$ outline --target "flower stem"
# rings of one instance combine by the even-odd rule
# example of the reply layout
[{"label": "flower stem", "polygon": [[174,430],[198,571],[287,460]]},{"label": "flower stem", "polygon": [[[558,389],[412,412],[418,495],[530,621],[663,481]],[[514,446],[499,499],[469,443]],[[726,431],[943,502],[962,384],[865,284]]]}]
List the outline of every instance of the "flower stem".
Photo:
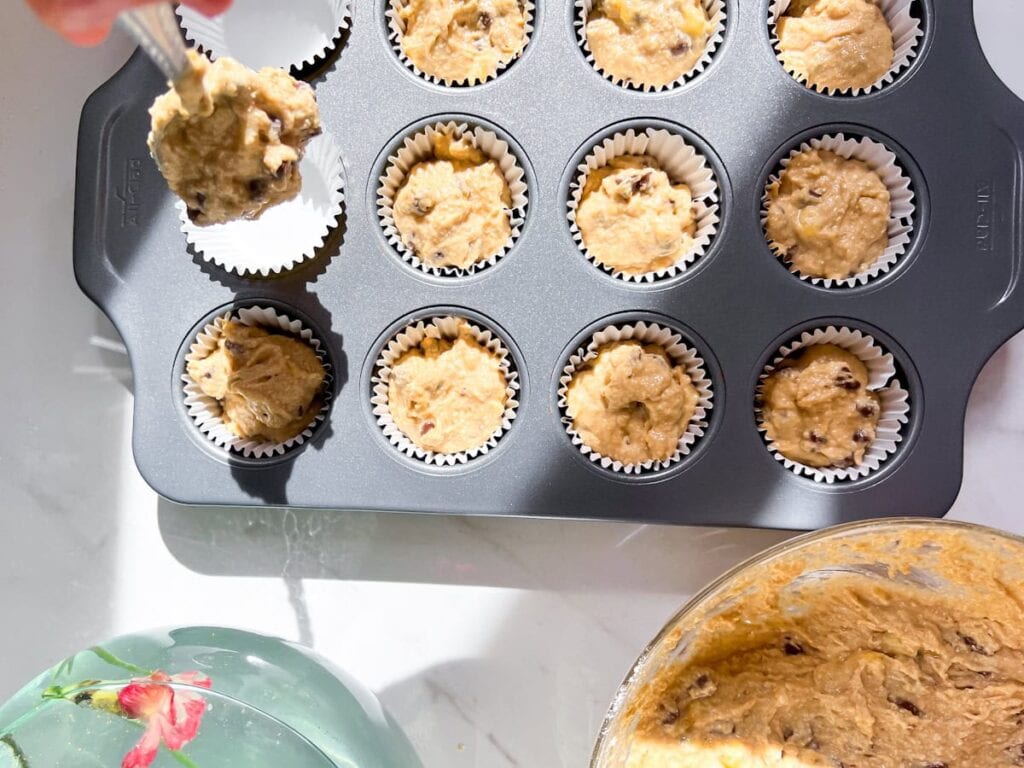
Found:
[{"label": "flower stem", "polygon": [[177,750],[173,750],[167,749],[170,755],[181,764],[187,768],[198,768],[198,765],[182,752]]},{"label": "flower stem", "polygon": [[28,758],[17,743],[16,743],[12,734],[8,733],[0,737],[0,743],[6,744],[10,749],[16,761],[16,764],[22,768],[29,768]]},{"label": "flower stem", "polygon": [[153,670],[146,669],[121,659],[100,646],[94,646],[88,650],[110,665],[118,667],[136,675],[149,676],[153,674]]}]

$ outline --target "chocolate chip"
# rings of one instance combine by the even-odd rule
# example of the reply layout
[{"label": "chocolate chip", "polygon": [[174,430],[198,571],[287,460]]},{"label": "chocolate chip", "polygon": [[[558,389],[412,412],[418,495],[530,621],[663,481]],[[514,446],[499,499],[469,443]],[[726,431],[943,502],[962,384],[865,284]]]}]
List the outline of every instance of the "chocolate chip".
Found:
[{"label": "chocolate chip", "polygon": [[281,163],[275,174],[275,177],[280,180],[285,178],[290,172],[293,166],[293,161],[286,161]]},{"label": "chocolate chip", "polygon": [[490,28],[492,23],[492,17],[487,13],[481,13],[478,19],[479,26],[485,30]]},{"label": "chocolate chip", "polygon": [[987,656],[991,654],[989,651],[972,637],[971,636],[958,633],[963,642],[967,647],[972,652]]},{"label": "chocolate chip", "polygon": [[905,711],[916,717],[921,717],[923,714],[921,710],[911,701],[901,698],[891,698],[890,701],[899,708]]},{"label": "chocolate chip", "polygon": [[789,656],[801,655],[805,653],[803,646],[796,641],[790,638],[786,638],[783,647],[785,654]]},{"label": "chocolate chip", "polygon": [[793,736],[794,732],[790,727],[787,726],[782,729],[782,736],[784,741],[787,741]]},{"label": "chocolate chip", "polygon": [[421,436],[424,435],[435,427],[434,423],[429,421],[422,424],[420,432]]},{"label": "chocolate chip", "polygon": [[850,373],[840,373],[835,380],[835,385],[840,388],[849,391],[855,391],[861,388],[861,383]]},{"label": "chocolate chip", "polygon": [[706,673],[702,673],[695,679],[694,684],[699,688],[706,687],[710,679]]},{"label": "chocolate chip", "polygon": [[201,192],[196,192],[195,195],[196,206],[201,209],[202,209],[205,204],[207,198],[205,194]]},{"label": "chocolate chip", "polygon": [[678,721],[680,714],[678,711],[668,711],[663,717],[661,721],[662,725],[671,725]]},{"label": "chocolate chip", "polygon": [[870,437],[862,430],[858,429],[853,433],[852,438],[854,442],[859,443],[866,443],[870,442]]},{"label": "chocolate chip", "polygon": [[224,340],[224,347],[231,353],[235,355],[241,355],[244,351],[244,347],[240,344],[231,340]]},{"label": "chocolate chip", "polygon": [[932,762],[934,763],[929,763],[923,766],[923,768],[948,768],[948,764],[944,762]]},{"label": "chocolate chip", "polygon": [[411,205],[413,214],[420,216],[427,214],[433,209],[433,202],[419,197],[414,197]]},{"label": "chocolate chip", "polygon": [[808,439],[813,443],[821,445],[824,445],[828,443],[828,439],[815,431],[813,430],[808,432]]},{"label": "chocolate chip", "polygon": [[251,179],[247,185],[248,192],[253,200],[258,200],[264,197],[266,192],[266,182],[262,179],[256,178],[258,179]]},{"label": "chocolate chip", "polygon": [[297,409],[297,416],[301,416],[304,415],[305,409],[305,407],[300,405]]},{"label": "chocolate chip", "polygon": [[632,191],[634,194],[639,193],[649,188],[650,184],[651,172],[647,171],[634,180],[632,184]]},{"label": "chocolate chip", "polygon": [[436,263],[441,263],[446,257],[444,251],[437,251],[429,258]]},{"label": "chocolate chip", "polygon": [[674,46],[670,48],[670,53],[674,56],[682,56],[688,53],[691,49],[691,40],[683,38],[678,41]]},{"label": "chocolate chip", "polygon": [[808,194],[813,197],[817,199],[822,197],[823,193],[817,189],[811,188],[813,189],[808,190]]},{"label": "chocolate chip", "polygon": [[196,223],[198,219],[202,214],[202,211],[196,208],[188,207],[187,210],[187,215],[189,219],[192,223]]},{"label": "chocolate chip", "polygon": [[877,406],[872,403],[865,403],[857,406],[858,413],[865,418],[873,416],[877,413]]},{"label": "chocolate chip", "polygon": [[209,372],[207,372],[203,374],[203,378],[206,379],[210,379],[212,378],[212,374]]}]

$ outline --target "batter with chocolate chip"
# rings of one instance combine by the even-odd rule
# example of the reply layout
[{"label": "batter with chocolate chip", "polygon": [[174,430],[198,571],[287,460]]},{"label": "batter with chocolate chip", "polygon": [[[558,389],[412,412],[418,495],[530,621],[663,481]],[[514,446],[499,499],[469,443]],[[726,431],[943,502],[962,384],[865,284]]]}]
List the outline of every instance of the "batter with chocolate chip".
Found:
[{"label": "batter with chocolate chip", "polygon": [[502,67],[518,56],[526,45],[526,15],[519,0],[408,0],[400,6],[399,17],[405,23],[400,44],[406,57],[424,73],[452,82],[477,82],[491,77]]},{"label": "batter with chocolate chip", "polygon": [[597,0],[588,15],[585,30],[587,44],[598,67],[613,76],[640,86],[668,85],[691,70],[703,55],[713,29],[713,25],[701,0]]},{"label": "batter with chocolate chip", "polygon": [[[762,566],[741,579],[708,614],[695,616],[690,628],[676,627],[680,655],[658,672],[626,707],[624,721],[637,723],[621,768],[939,768],[1009,768],[1024,764],[1024,587],[1017,562],[964,542],[955,530],[901,530],[899,537],[863,535],[846,550],[839,539],[812,556]],[[889,552],[881,560],[871,552]]]},{"label": "batter with chocolate chip", "polygon": [[598,348],[596,357],[575,372],[569,384],[566,396],[567,412],[573,427],[587,447],[626,465],[668,460],[678,449],[679,441],[693,419],[698,401],[698,394],[683,365],[676,365],[664,348],[656,344],[643,344],[635,339],[604,344]]},{"label": "batter with chocolate chip", "polygon": [[597,263],[626,274],[642,274],[670,267],[680,261],[693,250],[696,227],[694,207],[690,190],[684,183],[674,184],[654,158],[645,156],[620,156],[589,173],[576,214],[576,221],[585,247]]},{"label": "batter with chocolate chip", "polygon": [[461,320],[456,338],[430,335],[417,346],[407,351],[392,365],[388,383],[388,408],[396,426],[418,447],[438,453],[455,453],[482,447],[502,425],[507,399],[507,382],[499,356],[482,345],[466,322]]},{"label": "batter with chocolate chip", "polygon": [[148,140],[149,149],[172,191],[185,201],[190,219],[199,226],[258,216],[264,209],[295,197],[302,186],[298,163],[310,138],[320,133],[320,118],[313,88],[276,68],[265,68],[256,73],[230,58],[222,57],[213,63],[193,51],[188,51],[193,70],[156,100],[150,110],[151,130]]},{"label": "batter with chocolate chip", "polygon": [[791,460],[812,467],[849,467],[859,465],[875,437],[880,411],[878,394],[868,389],[868,372],[863,362],[849,351],[831,344],[820,344],[801,349],[783,361],[779,368],[764,381],[761,398],[761,421],[768,438],[782,455]]},{"label": "batter with chocolate chip", "polygon": [[393,215],[395,226],[405,246],[428,266],[466,268],[497,255],[511,236],[510,214],[511,194],[502,171],[494,160],[488,158],[466,137],[457,138],[439,132],[434,138],[433,157],[415,164],[409,171],[394,200]]},{"label": "batter with chocolate chip", "polygon": [[846,279],[862,273],[882,257],[888,244],[888,227],[891,211],[890,193],[879,175],[861,160],[845,158],[829,150],[809,149],[793,157],[778,179],[767,188],[766,234],[772,249],[802,275],[821,278]]},{"label": "batter with chocolate chip", "polygon": [[272,333],[263,328],[230,320],[223,325],[215,348],[202,358],[190,360],[186,371],[204,394],[220,401],[223,422],[236,435],[242,438],[284,442],[298,435],[313,421],[321,407],[320,395],[325,377],[323,365],[311,347],[303,341],[287,335]]},{"label": "batter with chocolate chip", "polygon": [[876,3],[871,0],[793,0],[777,23],[780,57],[786,69],[814,87],[842,90],[867,87],[877,82],[892,66],[894,59],[894,46],[892,32],[884,15]]}]

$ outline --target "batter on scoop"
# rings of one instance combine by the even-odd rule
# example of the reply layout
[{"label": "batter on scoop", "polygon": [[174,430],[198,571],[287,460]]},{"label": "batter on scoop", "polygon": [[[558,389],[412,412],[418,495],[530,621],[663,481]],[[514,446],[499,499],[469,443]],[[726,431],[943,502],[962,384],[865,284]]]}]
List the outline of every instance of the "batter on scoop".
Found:
[{"label": "batter on scoop", "polygon": [[891,213],[890,193],[879,176],[862,161],[844,158],[828,150],[810,149],[793,157],[779,179],[768,187],[766,232],[772,247],[802,275],[843,280],[864,272],[882,256],[888,244],[888,224]]},{"label": "batter on scoop", "polygon": [[[846,570],[829,572],[828,558],[822,558],[825,577],[797,579],[805,571],[801,562],[758,573],[736,590],[734,603],[705,618],[681,660],[664,668],[628,707],[627,716],[639,721],[623,768],[932,768],[1008,768],[1024,764],[1024,637],[1021,616],[1024,585],[973,547],[967,550],[952,532],[906,531],[898,543],[903,552],[921,552],[924,572],[937,574],[941,584],[970,585],[967,597],[957,585],[930,590],[899,582],[906,573],[913,580],[915,555],[907,555],[901,567],[888,570],[893,581]],[[833,562],[848,562],[848,554],[839,552]],[[894,543],[881,540],[870,546],[882,549]]]},{"label": "batter on scoop", "polygon": [[510,217],[511,195],[503,174],[495,161],[488,158],[465,137],[456,139],[447,134],[435,134],[433,158],[414,164],[394,198],[393,212],[395,226],[405,246],[428,266],[465,268],[499,254],[511,235]]},{"label": "batter on scoop", "polygon": [[586,248],[598,263],[626,274],[643,274],[675,265],[693,250],[696,227],[693,202],[689,188],[684,184],[674,184],[653,158],[644,156],[621,156],[589,173],[576,214],[576,221]]},{"label": "batter on scoop", "polygon": [[388,383],[388,408],[396,426],[418,447],[438,453],[454,453],[482,447],[502,425],[507,399],[507,382],[498,356],[480,344],[467,324],[462,321],[456,338],[427,337],[417,346],[407,351],[392,365]]},{"label": "batter on scoop", "polygon": [[812,467],[848,467],[860,464],[867,449],[875,439],[880,410],[878,395],[867,388],[868,372],[863,362],[849,351],[831,344],[820,344],[804,348],[785,360],[780,367],[765,380],[762,391],[761,422],[769,438],[781,454],[794,461]]},{"label": "batter on scoop", "polygon": [[258,216],[264,209],[294,197],[300,191],[301,179],[298,164],[308,140],[320,132],[320,119],[313,89],[279,69],[265,68],[256,73],[226,56],[213,63],[193,51],[188,52],[193,71],[157,99],[150,110],[151,128],[147,146],[171,189],[186,203],[190,219],[199,226]]},{"label": "batter on scoop", "polygon": [[894,47],[892,33],[884,14],[872,0],[794,0],[777,23],[780,57],[786,69],[813,87],[841,90],[867,87],[875,83],[889,71],[894,61]]},{"label": "batter on scoop", "polygon": [[493,76],[499,69],[519,55],[526,44],[526,17],[519,0],[409,0],[400,7],[399,17],[405,23],[400,45],[407,58],[424,73],[452,82],[478,82]]},{"label": "batter on scoop", "polygon": [[668,85],[691,70],[703,55],[714,26],[700,0],[597,0],[588,15],[585,30],[586,41],[598,67],[613,76],[638,85]]},{"label": "batter on scoop", "polygon": [[567,412],[574,428],[587,447],[626,465],[668,460],[676,451],[678,444],[694,415],[698,401],[698,393],[682,365],[676,365],[661,346],[630,340],[604,344],[597,349],[597,356],[573,375],[566,394]]},{"label": "batter on scoop", "polygon": [[262,328],[230,320],[223,324],[217,345],[207,356],[188,362],[187,372],[203,393],[218,400],[221,404],[223,421],[232,432],[241,438],[260,439],[275,442],[283,442],[297,435],[313,421],[320,409],[320,393],[326,372],[309,344],[289,336],[273,334]]}]

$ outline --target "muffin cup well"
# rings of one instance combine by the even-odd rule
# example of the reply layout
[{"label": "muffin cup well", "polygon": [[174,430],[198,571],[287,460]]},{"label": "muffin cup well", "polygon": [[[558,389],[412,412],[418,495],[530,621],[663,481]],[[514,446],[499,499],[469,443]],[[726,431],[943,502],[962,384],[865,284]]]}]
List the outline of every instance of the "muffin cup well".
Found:
[{"label": "muffin cup well", "polygon": [[300,70],[328,56],[343,32],[350,27],[350,0],[247,0],[236,3],[221,15],[209,17],[186,5],[179,5],[176,11],[187,39],[200,47],[214,59],[225,56],[233,58],[251,68],[272,67]]},{"label": "muffin cup well", "polygon": [[[389,157],[377,188],[378,218],[385,237],[402,259],[414,267],[428,274],[447,277],[463,277],[492,266],[510,250],[520,235],[528,205],[528,189],[524,171],[508,143],[484,127],[449,121],[429,125],[406,137],[401,147]],[[403,241],[394,221],[394,200],[413,166],[434,157],[433,138],[438,134],[468,137],[476,148],[497,164],[508,186],[512,204],[508,210],[511,235],[500,250],[488,258],[464,268],[432,266],[421,260]]]},{"label": "muffin cup well", "polygon": [[[712,382],[707,372],[707,365],[696,349],[688,345],[679,332],[653,322],[640,321],[635,323],[620,323],[609,325],[594,333],[585,344],[572,353],[559,378],[558,403],[562,422],[572,442],[582,454],[605,469],[627,475],[639,475],[666,469],[676,464],[691,452],[698,438],[703,436],[708,426],[708,416],[713,406]],[[686,430],[680,438],[675,452],[666,460],[653,460],[638,464],[624,464],[589,447],[573,426],[573,421],[567,414],[569,386],[575,374],[598,356],[600,346],[614,342],[635,340],[645,344],[655,344],[663,348],[676,365],[683,365],[698,394],[698,403]]]},{"label": "muffin cup well", "polygon": [[[910,14],[915,0],[877,0],[877,4],[885,17],[893,36],[894,50],[893,63],[887,72],[874,83],[866,87],[839,89],[827,86],[808,83],[805,77],[788,69],[786,71],[796,80],[807,87],[830,96],[857,96],[874,92],[891,84],[898,75],[909,67],[912,61],[919,53],[919,45],[924,33],[919,19]],[[789,7],[792,0],[771,0],[768,13],[769,36],[775,53],[783,67],[777,25],[778,21]]]},{"label": "muffin cup well", "polygon": [[[825,288],[850,288],[865,284],[888,272],[907,251],[914,230],[915,202],[910,178],[900,164],[896,154],[882,143],[866,137],[848,138],[840,133],[826,135],[805,141],[781,160],[778,168],[769,176],[762,195],[760,217],[766,240],[773,253],[799,278]],[[860,160],[879,176],[890,194],[890,214],[887,227],[888,243],[881,256],[865,270],[849,278],[837,279],[803,275],[792,263],[787,261],[767,235],[767,222],[769,201],[768,188],[779,180],[783,172],[795,156],[813,149],[828,150],[846,159]]]},{"label": "muffin cup well", "polygon": [[181,376],[187,413],[202,433],[220,447],[241,454],[247,458],[267,458],[283,454],[298,447],[311,437],[319,424],[325,420],[329,411],[332,394],[332,371],[323,343],[303,324],[269,307],[253,306],[223,313],[203,328],[192,343],[189,352],[185,357],[185,365],[194,360],[204,358],[217,347],[224,324],[229,320],[235,320],[245,325],[262,327],[287,334],[307,343],[314,351],[324,367],[326,376],[322,388],[323,404],[315,419],[296,436],[280,443],[242,438],[234,434],[223,421],[221,405],[217,399],[204,394],[197,383],[184,370]]},{"label": "muffin cup well", "polygon": [[662,92],[680,86],[702,73],[711,62],[717,49],[724,39],[726,24],[726,0],[702,0],[702,4],[713,26],[702,56],[691,69],[670,83],[658,85],[623,79],[601,68],[596,61],[587,41],[586,28],[589,16],[596,0],[575,0],[575,24],[578,44],[583,52],[588,63],[599,73],[613,84],[626,88],[647,92]]},{"label": "muffin cup well", "polygon": [[[469,318],[450,315],[426,318],[407,326],[388,341],[380,352],[373,369],[371,402],[376,422],[390,443],[408,457],[436,466],[452,466],[466,463],[489,452],[512,426],[519,404],[517,399],[520,386],[518,373],[515,369],[510,352],[496,333],[479,325]],[[389,410],[389,383],[392,367],[403,354],[416,347],[427,337],[455,339],[462,321],[466,323],[478,343],[499,358],[499,365],[506,381],[506,402],[501,426],[495,430],[484,444],[468,451],[441,453],[427,450],[415,444],[395,423]]]},{"label": "muffin cup well", "polygon": [[344,171],[340,144],[326,131],[310,140],[299,163],[302,186],[296,197],[265,209],[258,217],[199,227],[190,221],[184,201],[176,201],[182,230],[190,244],[203,259],[244,277],[249,274],[267,276],[284,272],[314,257],[342,214],[344,197]]},{"label": "muffin cup well", "polygon": [[[616,133],[605,139],[588,153],[580,164],[570,188],[567,217],[570,223],[570,232],[581,252],[597,267],[617,278],[629,282],[652,282],[674,276],[683,271],[705,253],[716,233],[719,222],[719,187],[714,171],[704,156],[681,136],[665,129],[647,128],[639,133],[634,129]],[[576,221],[576,215],[589,174],[609,164],[613,159],[626,155],[646,155],[654,158],[673,183],[685,183],[691,191],[696,223],[693,248],[674,264],[665,268],[637,274],[628,274],[599,263],[586,247]]]},{"label": "muffin cup well", "polygon": [[[896,450],[902,439],[901,429],[909,420],[909,394],[897,378],[893,355],[885,351],[873,337],[860,331],[846,327],[829,326],[802,333],[798,339],[782,346],[759,377],[755,398],[755,409],[758,428],[774,458],[795,474],[810,477],[815,481],[828,484],[864,478],[879,468]],[[868,389],[879,395],[880,411],[875,439],[867,449],[862,464],[848,468],[834,467],[811,467],[785,457],[768,437],[762,418],[762,404],[764,383],[789,355],[800,349],[821,344],[831,344],[845,349],[863,362],[868,372]]]},{"label": "muffin cup well", "polygon": [[401,62],[416,75],[429,82],[447,87],[466,87],[488,82],[496,78],[524,54],[530,43],[534,29],[535,4],[530,0],[519,0],[524,14],[524,24],[525,40],[522,48],[517,55],[497,68],[494,73],[484,78],[464,78],[460,80],[452,80],[424,72],[407,57],[402,46],[402,39],[405,29],[404,21],[400,17],[401,8],[405,5],[405,0],[388,0],[385,12],[387,23],[389,42]]}]

